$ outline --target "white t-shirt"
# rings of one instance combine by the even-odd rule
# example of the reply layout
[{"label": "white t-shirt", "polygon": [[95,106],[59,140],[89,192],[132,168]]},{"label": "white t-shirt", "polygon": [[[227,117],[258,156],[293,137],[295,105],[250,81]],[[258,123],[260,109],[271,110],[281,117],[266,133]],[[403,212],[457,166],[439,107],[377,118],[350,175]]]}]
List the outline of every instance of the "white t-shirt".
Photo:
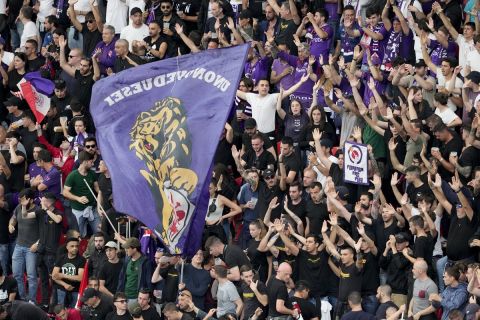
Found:
[{"label": "white t-shirt", "polygon": [[[90,12],[91,10],[88,0],[78,0],[74,5],[74,10],[77,11]],[[85,21],[85,15],[81,15],[77,14],[76,16],[77,20],[81,23],[84,23]],[[96,0],[94,4],[96,7],[97,5]]]},{"label": "white t-shirt", "polygon": [[[448,81],[447,82],[441,71],[439,67],[437,67],[437,89],[440,87],[448,88],[451,81],[454,81],[453,77]],[[463,81],[458,77],[455,78],[455,83],[454,88],[457,89],[461,89],[463,86]],[[450,98],[449,99],[447,105],[451,110],[455,112],[457,109],[456,105],[452,102]],[[457,96],[459,95],[457,94],[453,94]]]},{"label": "white t-shirt", "polygon": [[[472,38],[470,41],[466,41],[464,36],[461,34],[459,34],[456,40],[457,45],[458,43],[459,49],[459,65],[463,68],[461,72],[463,76],[465,71],[465,67],[467,64],[467,57],[470,52],[475,51],[476,51],[473,40]],[[477,64],[479,63],[477,59]]]},{"label": "white t-shirt", "polygon": [[123,28],[127,25],[128,7],[125,3],[120,0],[109,0],[107,4],[106,15],[106,25],[110,25],[114,27],[116,34],[120,33]]},{"label": "white t-shirt", "polygon": [[37,13],[37,17],[39,21],[40,22],[44,22],[46,17],[50,15],[55,14],[55,11],[53,7],[53,0],[39,0],[40,5],[39,8],[39,12]]},{"label": "white t-shirt", "polygon": [[7,1],[5,0],[0,0],[0,14],[5,14],[6,12],[6,7]]},{"label": "white t-shirt", "polygon": [[29,21],[24,25],[24,29],[22,34],[20,43],[20,47],[24,47],[26,43],[27,40],[32,38],[38,41],[39,37],[39,33],[35,23],[31,21]]},{"label": "white t-shirt", "polygon": [[139,8],[143,11],[141,12],[145,11],[145,5],[146,5],[144,0],[126,0],[126,3],[128,7],[128,13],[130,16],[130,13],[133,8]]},{"label": "white t-shirt", "polygon": [[[320,182],[323,188],[325,187],[326,179],[326,175],[325,177],[315,165],[313,168],[313,169],[317,174],[317,182]],[[332,155],[331,155],[327,158],[333,163],[338,164],[338,158],[337,158]],[[317,162],[321,164],[320,160],[317,157]]]},{"label": "white t-shirt", "polygon": [[449,107],[442,111],[441,112],[439,108],[436,108],[435,113],[437,115],[441,118],[443,123],[446,125],[450,124],[453,121],[458,117]]},{"label": "white t-shirt", "polygon": [[146,37],[149,36],[149,30],[148,26],[144,24],[138,28],[136,28],[131,24],[121,29],[120,39],[124,39],[128,41],[129,43],[129,49],[131,52],[132,48],[132,44],[134,40],[142,40]]},{"label": "white t-shirt", "polygon": [[252,111],[252,116],[256,121],[258,130],[263,133],[269,133],[275,130],[275,121],[276,105],[279,93],[269,94],[263,97],[258,94],[251,93],[247,93],[246,98],[247,102],[251,105]]},{"label": "white t-shirt", "polygon": [[480,55],[479,51],[475,49],[475,50],[472,51],[468,53],[467,57],[467,61],[466,65],[470,67],[471,69],[471,71],[479,71],[480,73]]}]

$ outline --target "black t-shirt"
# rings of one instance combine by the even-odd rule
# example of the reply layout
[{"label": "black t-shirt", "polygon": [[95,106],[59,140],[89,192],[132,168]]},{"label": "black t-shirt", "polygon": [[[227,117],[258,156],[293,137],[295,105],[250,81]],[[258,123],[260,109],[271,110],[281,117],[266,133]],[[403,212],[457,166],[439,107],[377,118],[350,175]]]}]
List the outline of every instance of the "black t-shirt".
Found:
[{"label": "black t-shirt", "polygon": [[[458,159],[458,164],[463,167],[471,167],[472,169],[470,177],[472,175],[473,171],[474,168],[480,165],[480,150],[479,150],[473,146],[467,146],[462,152]],[[460,179],[465,186],[470,180],[469,177],[465,177],[461,174],[459,174]]]},{"label": "black t-shirt", "polygon": [[[315,255],[310,254],[304,250],[300,250],[296,258],[297,263],[296,268],[297,279],[307,281],[310,287],[310,291],[313,296],[326,296],[332,293],[336,293],[337,282],[336,278],[328,264],[329,255],[324,251],[319,252]],[[322,282],[318,280],[322,278]]]},{"label": "black t-shirt", "polygon": [[322,317],[318,315],[316,307],[309,301],[308,300],[297,297],[294,296],[289,299],[292,306],[295,301],[298,305],[303,319],[308,320],[316,317],[320,318]]},{"label": "black t-shirt", "polygon": [[9,91],[18,92],[19,90],[19,88],[17,87],[18,81],[19,83],[22,79],[24,75],[25,74],[19,74],[17,70],[15,69],[8,72],[8,89]]},{"label": "black t-shirt", "polygon": [[112,187],[111,178],[107,178],[103,173],[98,176],[98,184],[99,188],[102,193],[103,199],[104,200],[101,204],[106,212],[108,210],[111,208],[110,196],[111,198],[113,190]]},{"label": "black t-shirt", "polygon": [[278,218],[280,218],[283,207],[283,202],[284,192],[280,188],[278,183],[274,186],[272,188],[268,188],[267,184],[263,181],[259,182],[258,190],[259,196],[257,204],[258,208],[258,212],[261,219],[263,219],[268,208],[270,201],[276,196],[280,204],[277,208],[273,209],[271,213],[271,222]]},{"label": "black t-shirt", "polygon": [[[9,242],[9,235],[8,226],[11,215],[9,210],[5,210],[8,209],[8,205],[6,205],[5,208],[0,208],[0,244],[8,244]],[[5,271],[4,269],[4,273],[6,273]]]},{"label": "black t-shirt", "polygon": [[394,235],[401,231],[399,227],[398,227],[396,218],[394,216],[392,219],[392,223],[387,227],[385,227],[385,223],[381,217],[376,218],[378,219],[374,219],[374,223],[375,243],[377,247],[379,253],[383,253],[390,235]]},{"label": "black t-shirt", "polygon": [[128,311],[123,315],[117,315],[117,313],[116,311],[112,311],[106,316],[105,320],[132,320],[133,318]]},{"label": "black t-shirt", "polygon": [[[38,253],[45,253],[55,255],[58,248],[58,245],[62,230],[62,222],[56,223],[52,219],[47,213],[44,209],[38,209],[36,212],[39,222],[39,240]],[[61,215],[60,211],[54,208],[53,212],[57,215]]]},{"label": "black t-shirt", "polygon": [[[248,319],[254,314],[255,310],[259,307],[264,308],[258,300],[255,294],[251,289],[249,285],[242,281],[241,286],[241,295],[243,299],[244,305],[244,319]],[[267,288],[263,282],[259,281],[257,285],[257,289],[260,294],[267,294]]]},{"label": "black t-shirt", "polygon": [[8,150],[2,150],[2,154],[4,157],[6,162],[9,166],[11,171],[11,175],[9,179],[8,179],[12,192],[17,192],[21,191],[24,187],[24,177],[26,169],[26,157],[24,153],[16,149],[16,155],[24,158],[25,160],[20,163],[16,164],[10,163],[10,158],[11,160],[10,154]]},{"label": "black t-shirt", "polygon": [[122,267],[122,261],[120,260],[119,262],[114,264],[108,261],[107,260],[103,266],[102,266],[98,275],[99,280],[105,280],[105,286],[111,293],[115,293],[117,291],[119,274],[120,274]]},{"label": "black t-shirt", "polygon": [[[117,56],[115,60],[113,71],[116,73],[135,67],[134,65],[130,63],[128,59],[125,58],[123,59]],[[143,64],[145,62],[139,57],[131,53],[128,53],[128,57],[132,60],[139,65]]]},{"label": "black t-shirt", "polygon": [[108,297],[102,296],[100,304],[96,307],[94,308],[90,308],[91,312],[91,316],[90,319],[93,320],[102,320],[106,318],[107,314],[108,314],[113,311],[113,304],[112,299],[105,299]]},{"label": "black t-shirt", "polygon": [[239,247],[235,245],[226,245],[224,248],[223,255],[223,259],[222,259],[226,265],[228,269],[230,269],[234,267],[238,267],[239,269],[244,265],[251,266],[251,264],[247,256],[243,250]]},{"label": "black t-shirt", "polygon": [[417,207],[418,202],[417,199],[421,196],[428,194],[433,195],[431,190],[429,186],[425,183],[424,183],[418,187],[415,187],[413,183],[410,183],[407,188],[406,192],[410,200],[410,201],[414,207]]},{"label": "black t-shirt", "polygon": [[387,301],[387,302],[380,304],[376,312],[376,319],[385,319],[386,317],[386,313],[387,309],[391,307],[395,307],[398,311],[398,306],[392,301]]},{"label": "black t-shirt", "polygon": [[[231,31],[228,27],[227,25],[228,21],[228,17],[224,15],[224,17],[220,19],[220,32],[222,32],[226,39],[230,39],[231,35]],[[217,32],[215,28],[216,21],[216,17],[211,17],[207,19],[204,32],[208,34],[210,32],[212,33],[212,37]],[[218,39],[218,34],[217,37]]]},{"label": "black t-shirt", "polygon": [[378,257],[374,255],[370,252],[364,253],[362,257],[360,262],[361,262],[363,266],[362,270],[363,274],[362,279],[362,296],[366,296],[375,295],[378,287],[380,285],[379,272]]},{"label": "black t-shirt", "polygon": [[[18,291],[17,281],[12,277],[11,277],[6,276],[2,284],[0,284],[0,305],[2,305],[7,302],[9,301],[9,295],[13,293],[17,293]],[[4,273],[6,273],[5,270]]]},{"label": "black t-shirt", "polygon": [[27,159],[28,163],[32,163],[34,161],[33,156],[33,146],[35,142],[38,142],[38,137],[37,132],[36,130],[30,131],[27,127],[23,127],[19,130],[18,134],[19,133],[21,137],[21,142],[24,146],[26,151]]},{"label": "black t-shirt", "polygon": [[[60,273],[73,276],[78,275],[79,268],[83,269],[85,265],[85,258],[77,254],[76,258],[71,259],[68,257],[68,253],[59,257],[56,261],[54,266],[60,268]],[[80,281],[72,281],[65,279],[61,280],[74,287],[73,292],[79,292]],[[59,289],[64,291],[64,287],[58,286]]]},{"label": "black t-shirt", "polygon": [[[144,40],[147,45],[148,45],[153,49],[158,51],[163,43],[167,43],[167,49],[168,47],[167,39],[162,35],[161,35],[156,39],[158,40],[153,41],[151,36],[147,36]],[[161,59],[155,57],[148,49],[145,54],[146,55],[141,58],[144,60],[148,63],[149,62],[157,61]]]},{"label": "black t-shirt", "polygon": [[342,316],[341,320],[375,320],[375,317],[372,315],[364,311],[351,311]]},{"label": "black t-shirt", "polygon": [[[161,303],[169,302],[175,302],[177,298],[178,294],[179,273],[178,272],[174,265],[169,265],[168,267],[160,269],[160,275],[164,281],[164,286],[162,294]],[[145,262],[148,263],[150,262]]]},{"label": "black t-shirt", "polygon": [[358,269],[355,263],[352,263],[349,267],[342,264],[340,266],[340,272],[339,293],[338,297],[339,301],[346,302],[349,294],[354,291],[361,292],[362,278],[362,270]]},{"label": "black t-shirt", "polygon": [[28,60],[28,72],[32,72],[37,71],[45,64],[45,58],[42,56],[37,56],[36,58],[32,60]]},{"label": "black t-shirt", "polygon": [[289,49],[291,50],[292,54],[296,54],[296,47],[294,43],[293,42],[293,36],[297,30],[298,26],[294,21],[293,19],[290,20],[280,19],[279,27],[278,29],[278,33],[275,38],[278,43],[286,43]]},{"label": "black t-shirt", "polygon": [[316,204],[310,199],[306,205],[306,211],[307,211],[306,215],[309,220],[310,232],[311,233],[319,235],[321,234],[321,229],[324,221],[329,219],[326,203],[322,202]]},{"label": "black t-shirt", "polygon": [[161,320],[161,318],[157,311],[155,307],[150,306],[147,310],[142,310],[142,314],[143,320]]},{"label": "black t-shirt", "polygon": [[84,23],[83,26],[82,30],[83,40],[83,52],[87,57],[91,57],[96,46],[101,40],[102,42],[102,34],[97,28],[96,30],[92,32],[88,30],[86,23]]},{"label": "black t-shirt", "polygon": [[[441,147],[440,148],[440,152],[445,161],[448,161],[451,152],[457,152],[457,155],[460,155],[462,150],[463,145],[463,141],[459,135],[455,132],[451,130],[452,131],[450,131],[453,136],[453,137],[450,141],[446,143],[442,143]],[[453,173],[449,172],[448,170],[444,169],[442,165],[439,165],[438,168],[439,173],[445,181],[450,181],[452,176],[453,176]]]},{"label": "black t-shirt", "polygon": [[246,161],[245,169],[249,169],[253,167],[254,167],[259,170],[263,171],[267,169],[268,165],[273,165],[274,167],[276,163],[275,159],[272,154],[264,149],[262,153],[258,156],[256,155],[255,151],[252,150],[254,149],[250,149],[242,156],[242,160]]},{"label": "black t-shirt", "polygon": [[296,179],[298,180],[300,173],[302,169],[302,165],[297,155],[293,152],[288,156],[284,156],[283,160],[285,167],[287,176],[291,170],[292,171],[296,172]]},{"label": "black t-shirt", "polygon": [[474,213],[471,222],[466,215],[460,219],[457,216],[457,211],[455,206],[452,206],[450,217],[451,217],[449,232],[447,240],[447,247],[446,252],[449,259],[455,261],[461,260],[472,256],[474,251],[469,247],[468,242],[473,235],[476,230],[478,223],[478,215]]},{"label": "black t-shirt", "polygon": [[247,253],[248,258],[249,258],[253,268],[259,276],[261,281],[266,281],[268,276],[268,263],[267,258],[268,252],[262,252],[257,250],[258,246],[260,242],[254,239],[250,239],[248,244]]},{"label": "black t-shirt", "polygon": [[287,288],[284,282],[280,280],[273,276],[267,284],[268,302],[268,317],[274,317],[285,316],[285,314],[282,314],[276,311],[276,300],[283,300],[285,303],[285,307],[291,309],[291,304],[289,303],[288,294]]},{"label": "black t-shirt", "polygon": [[[243,133],[242,138],[242,146],[244,147],[245,151],[245,152],[252,149],[251,141],[251,137],[249,134],[245,133]],[[260,134],[262,136],[264,144],[264,149],[267,150],[272,147],[273,147],[273,145],[268,136],[258,131],[257,130],[256,134]]]},{"label": "black t-shirt", "polygon": [[93,78],[93,72],[91,72],[87,75],[82,75],[79,70],[75,70],[75,80],[76,78],[79,84],[79,90],[77,95],[76,96],[79,100],[87,109],[89,108],[93,85],[95,82]]},{"label": "black t-shirt", "polygon": [[[306,201],[302,199],[301,200],[298,204],[293,204],[291,200],[289,198],[288,203],[288,209],[291,211],[301,219],[304,226],[306,226]],[[287,214],[285,211],[283,212],[286,214]]]},{"label": "black t-shirt", "polygon": [[[176,12],[180,11],[184,13],[186,17],[187,16],[197,16],[199,12],[200,8],[200,0],[175,0],[174,3],[174,11]],[[185,32],[189,35],[190,31],[197,30],[198,28],[197,22],[192,22],[183,20],[184,23],[186,28]]]},{"label": "black t-shirt", "polygon": [[415,239],[414,248],[413,253],[415,258],[422,258],[427,262],[428,266],[432,266],[432,256],[435,243],[434,239],[430,236],[432,235],[428,235],[426,236],[417,236]]}]

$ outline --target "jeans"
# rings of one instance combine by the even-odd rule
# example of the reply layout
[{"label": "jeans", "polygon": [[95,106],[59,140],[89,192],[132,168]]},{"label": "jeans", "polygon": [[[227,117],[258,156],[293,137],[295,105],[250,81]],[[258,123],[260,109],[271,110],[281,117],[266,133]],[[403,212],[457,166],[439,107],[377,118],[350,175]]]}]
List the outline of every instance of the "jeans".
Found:
[{"label": "jeans", "polygon": [[2,268],[3,272],[4,276],[8,275],[9,256],[9,251],[8,244],[0,244],[0,264]]},{"label": "jeans", "polygon": [[373,315],[375,315],[377,309],[379,304],[377,299],[376,296],[377,295],[371,295],[367,296],[364,296],[362,299],[362,310]]},{"label": "jeans", "polygon": [[81,236],[82,238],[86,237],[87,233],[87,224],[91,226],[90,227],[93,233],[99,231],[100,219],[100,218],[96,210],[96,208],[92,208],[93,212],[93,220],[89,220],[89,219],[83,216],[84,210],[78,210],[72,209],[73,214],[76,218]]},{"label": "jeans", "polygon": [[[17,244],[13,253],[12,259],[13,275],[17,282],[18,286],[18,291],[20,298],[31,301],[36,301],[36,296],[38,284],[37,283],[37,276],[36,267],[37,253],[30,252],[30,248],[22,246],[20,246]],[[26,269],[28,281],[28,297],[26,296],[26,292],[24,283],[23,279],[24,271]]]},{"label": "jeans", "polygon": [[70,49],[79,48],[79,49],[83,49],[83,37],[82,33],[78,32],[77,31],[78,39],[74,39],[74,35],[76,30],[74,27],[70,27],[67,31],[68,31],[68,44]]},{"label": "jeans", "polygon": [[446,255],[438,260],[436,264],[437,268],[438,284],[439,293],[443,292],[445,288],[445,285],[443,279],[443,275],[448,261],[448,257]]},{"label": "jeans", "polygon": [[57,301],[59,304],[63,304],[67,308],[74,308],[77,302],[79,292],[69,292],[59,289],[57,289]]},{"label": "jeans", "polygon": [[12,51],[20,47],[20,43],[22,32],[23,34],[24,24],[19,21],[17,21],[16,24],[16,29],[10,29],[11,39]]},{"label": "jeans", "polygon": [[53,270],[55,262],[55,255],[53,254],[43,253],[38,255],[37,265],[38,267],[38,271],[41,283],[41,292],[42,302],[41,300],[42,305],[49,305],[49,291],[48,291],[50,279],[50,275]]}]

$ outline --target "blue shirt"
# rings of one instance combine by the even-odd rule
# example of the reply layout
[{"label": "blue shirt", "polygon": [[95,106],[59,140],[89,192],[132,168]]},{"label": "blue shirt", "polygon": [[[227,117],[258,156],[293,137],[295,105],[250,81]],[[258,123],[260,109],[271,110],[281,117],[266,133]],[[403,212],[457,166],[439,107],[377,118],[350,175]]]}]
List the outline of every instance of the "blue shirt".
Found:
[{"label": "blue shirt", "polygon": [[[243,185],[242,186],[239,193],[237,197],[239,204],[244,205],[248,202],[253,198],[256,198],[258,201],[258,189],[257,187],[257,191],[253,191],[250,184],[248,183],[247,183]],[[259,217],[258,210],[258,204],[257,204],[254,209],[244,208],[244,212],[243,216],[244,224],[248,224],[249,222],[253,221]]]}]

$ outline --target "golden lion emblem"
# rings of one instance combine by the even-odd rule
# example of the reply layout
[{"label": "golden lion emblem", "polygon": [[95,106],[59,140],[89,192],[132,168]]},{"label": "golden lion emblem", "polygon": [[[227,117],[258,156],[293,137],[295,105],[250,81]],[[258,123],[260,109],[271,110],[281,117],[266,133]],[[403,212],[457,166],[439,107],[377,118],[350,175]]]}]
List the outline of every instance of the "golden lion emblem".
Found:
[{"label": "golden lion emblem", "polygon": [[150,187],[160,219],[160,225],[155,228],[155,232],[172,252],[181,253],[177,245],[192,217],[195,206],[190,202],[189,197],[195,189],[198,179],[196,173],[189,168],[191,163],[191,143],[184,109],[180,99],[169,97],[157,102],[151,110],[141,113],[137,118],[130,132],[131,141],[130,149],[135,151],[137,157],[145,162],[147,169],[139,171],[147,181]]}]

